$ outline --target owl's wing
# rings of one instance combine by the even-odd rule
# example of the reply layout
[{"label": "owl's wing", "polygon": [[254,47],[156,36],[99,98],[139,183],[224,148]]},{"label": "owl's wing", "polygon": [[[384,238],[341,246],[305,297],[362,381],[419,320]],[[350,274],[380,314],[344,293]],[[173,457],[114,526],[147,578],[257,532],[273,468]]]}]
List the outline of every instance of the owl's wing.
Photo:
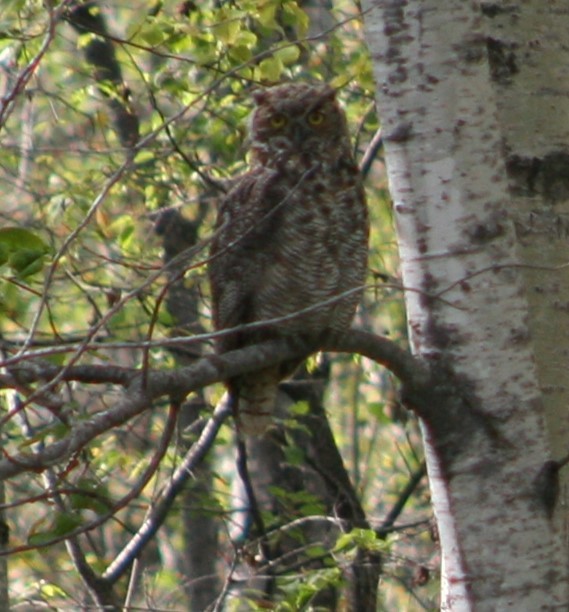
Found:
[{"label": "owl's wing", "polygon": [[[276,183],[276,172],[260,168],[245,174],[221,202],[208,266],[211,287],[213,316],[216,329],[225,329],[255,320],[253,309],[253,300],[258,291],[263,272],[271,262],[273,249],[274,231],[278,226],[278,204],[286,194]],[[220,340],[219,347],[222,353],[242,344],[242,338],[233,336]]]}]

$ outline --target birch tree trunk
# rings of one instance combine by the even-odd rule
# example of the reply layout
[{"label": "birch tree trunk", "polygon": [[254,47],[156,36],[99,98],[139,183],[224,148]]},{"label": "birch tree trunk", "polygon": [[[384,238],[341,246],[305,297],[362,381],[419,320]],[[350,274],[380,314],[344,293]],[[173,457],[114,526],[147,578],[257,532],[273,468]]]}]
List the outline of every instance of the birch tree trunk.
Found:
[{"label": "birch tree trunk", "polygon": [[489,64],[484,17],[479,5],[458,0],[365,0],[363,4],[366,34],[374,65],[379,111],[383,126],[388,172],[398,231],[410,337],[414,353],[424,358],[443,383],[439,384],[440,410],[447,410],[447,397],[460,399],[461,410],[446,413],[423,423],[430,484],[441,540],[443,563],[442,610],[564,610],[568,601],[566,551],[551,519],[554,503],[555,470],[548,469],[551,453],[528,316],[525,278],[520,272],[499,115]]},{"label": "birch tree trunk", "polygon": [[[520,257],[527,266],[524,270],[530,308],[530,325],[540,384],[544,400],[553,453],[556,458],[565,457],[569,451],[569,381],[567,374],[569,341],[569,170],[569,6],[568,2],[533,0],[507,4],[500,2],[486,9],[491,74],[497,95],[499,117],[505,144],[507,168],[513,202],[512,210],[517,232]],[[561,496],[555,516],[557,527],[562,532],[565,549],[569,550],[569,469],[561,470]]]}]

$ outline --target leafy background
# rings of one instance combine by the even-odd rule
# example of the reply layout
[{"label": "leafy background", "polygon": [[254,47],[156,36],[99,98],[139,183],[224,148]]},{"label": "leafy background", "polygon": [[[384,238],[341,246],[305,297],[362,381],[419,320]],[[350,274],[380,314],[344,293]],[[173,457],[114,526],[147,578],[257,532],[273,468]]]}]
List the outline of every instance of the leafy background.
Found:
[{"label": "leafy background", "polygon": [[[246,1],[230,2],[158,2],[52,3],[18,0],[0,6],[0,196],[0,341],[9,366],[40,358],[57,365],[73,363],[165,369],[181,363],[165,339],[211,330],[206,269],[208,241],[224,181],[246,168],[246,126],[253,88],[287,79],[322,79],[336,86],[350,122],[357,158],[362,160],[379,128],[370,59],[364,42],[362,18],[355,2]],[[84,555],[95,572],[103,572],[139,527],[191,440],[179,423],[177,435],[170,435],[166,402],[109,431],[49,475],[31,471],[4,484],[4,517],[11,534],[6,554],[13,609],[32,609],[44,605],[73,610],[84,600],[84,585],[64,543],[67,536],[81,527]],[[371,525],[378,529],[423,463],[417,423],[399,404],[395,379],[375,364],[362,359],[332,355],[325,363],[333,369],[325,394],[326,411],[347,469]],[[357,538],[385,554],[378,610],[435,610],[438,560],[425,478],[419,478],[393,528],[381,542],[373,532],[344,534],[337,541],[327,568],[283,572],[271,606],[284,610],[309,609],[312,596],[326,584],[338,584]],[[222,429],[210,454],[208,484],[174,504],[163,527],[139,559],[141,585],[133,602],[149,609],[187,609],[187,590],[179,587],[195,580],[184,564],[184,550],[191,545],[180,518],[200,514],[216,524],[214,550],[219,581],[224,582],[235,554],[234,442],[230,423]],[[111,384],[61,384],[38,397],[39,384],[14,383],[6,376],[1,387],[3,456],[45,446],[67,434],[72,424],[113,406],[121,393]],[[380,149],[367,170],[366,185],[372,222],[369,286],[356,325],[406,344],[395,235]],[[183,268],[183,288],[197,298],[185,329],[167,302],[172,279],[163,267],[164,241],[156,213],[167,208],[183,215],[195,246]],[[272,490],[299,515],[322,512],[318,497],[308,492],[294,499],[288,490]],[[83,31],[68,15],[79,9],[87,11],[105,31]],[[113,75],[96,63],[112,47],[120,73]],[[215,405],[223,390],[217,385],[204,390],[202,407]],[[233,609],[254,609],[261,604],[234,598]],[[290,448],[288,460],[302,462],[302,450]],[[141,491],[133,499],[123,500],[140,485]],[[198,350],[212,352],[207,340]],[[323,362],[317,359],[309,367],[316,370]]]}]

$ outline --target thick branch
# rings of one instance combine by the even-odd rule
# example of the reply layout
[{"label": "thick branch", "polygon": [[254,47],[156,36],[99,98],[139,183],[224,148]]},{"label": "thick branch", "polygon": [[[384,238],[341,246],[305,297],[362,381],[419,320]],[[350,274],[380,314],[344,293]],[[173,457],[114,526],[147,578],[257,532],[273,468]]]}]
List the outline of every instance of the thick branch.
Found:
[{"label": "thick branch", "polygon": [[356,353],[366,357],[389,369],[404,385],[413,388],[420,388],[430,383],[431,375],[428,368],[418,359],[389,339],[352,328],[348,333],[339,335],[333,334],[323,340],[320,346],[322,351],[349,353]]},{"label": "thick branch", "polygon": [[[26,471],[41,471],[69,457],[83,448],[99,435],[126,422],[152,405],[153,401],[164,396],[184,397],[202,387],[309,353],[311,348],[300,342],[282,339],[268,342],[227,353],[221,356],[208,356],[187,367],[169,371],[158,371],[132,372],[133,380],[126,388],[124,396],[114,408],[97,413],[87,421],[75,425],[68,436],[51,444],[35,454],[23,453],[8,456],[0,462],[0,479],[10,478]],[[409,397],[413,399],[413,405],[422,417],[439,411],[440,406],[429,401],[434,384],[426,368],[408,353],[389,340],[356,330],[350,330],[350,334],[331,336],[321,344],[321,349],[339,352],[357,352],[387,367],[401,379]],[[66,370],[65,380],[73,380],[75,374],[78,380],[88,380],[87,371],[81,366],[72,366]],[[129,378],[123,370],[118,380],[123,383]]]},{"label": "thick branch", "polygon": [[[294,346],[283,340],[269,342],[232,352],[222,356],[211,356],[200,360],[191,366],[164,372],[149,371],[139,374],[127,388],[124,396],[114,408],[97,413],[87,421],[76,425],[68,436],[49,445],[45,449],[34,454],[26,453],[19,453],[6,458],[0,462],[0,479],[10,478],[26,471],[41,471],[61,461],[84,448],[89,442],[99,435],[126,422],[152,405],[153,400],[165,396],[183,397],[201,387],[269,365],[275,364],[284,359],[290,359],[306,352],[306,348]],[[71,377],[74,368],[69,368],[67,375]]]}]

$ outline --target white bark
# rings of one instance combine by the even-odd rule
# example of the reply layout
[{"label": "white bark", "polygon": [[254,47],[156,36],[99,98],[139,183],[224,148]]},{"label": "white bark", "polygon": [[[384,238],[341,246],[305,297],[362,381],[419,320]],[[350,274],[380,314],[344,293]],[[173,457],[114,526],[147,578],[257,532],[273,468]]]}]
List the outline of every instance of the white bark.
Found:
[{"label": "white bark", "polygon": [[[563,458],[569,451],[569,379],[567,375],[569,340],[569,243],[567,239],[569,226],[569,3],[562,1],[525,0],[514,3],[496,2],[485,11],[487,28],[490,35],[491,69],[507,156],[507,166],[514,203],[513,214],[517,229],[520,257],[529,266],[524,269],[530,306],[530,324],[538,370],[539,382],[543,393],[550,438],[555,458]],[[565,549],[569,551],[569,468],[562,470],[561,498],[555,518],[563,535]]]},{"label": "white bark", "polygon": [[508,212],[511,208],[497,107],[488,64],[482,13],[476,2],[428,0],[368,0],[363,2],[366,33],[375,71],[379,109],[384,134],[390,186],[395,208],[412,347],[448,382],[448,393],[462,396],[464,420],[451,413],[424,425],[426,450],[434,506],[441,537],[444,571],[441,607],[447,610],[529,610],[562,609],[568,603],[565,554],[534,483],[550,453],[532,346],[527,323],[528,307],[522,278],[517,268],[516,239]]}]

